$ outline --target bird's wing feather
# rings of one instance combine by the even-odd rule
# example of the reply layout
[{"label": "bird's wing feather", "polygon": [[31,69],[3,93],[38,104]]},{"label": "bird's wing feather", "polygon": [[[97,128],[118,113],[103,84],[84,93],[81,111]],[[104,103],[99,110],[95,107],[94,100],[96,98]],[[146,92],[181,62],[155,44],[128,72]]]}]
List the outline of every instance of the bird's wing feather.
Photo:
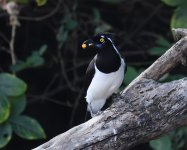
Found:
[{"label": "bird's wing feather", "polygon": [[97,54],[92,60],[88,66],[88,67],[86,71],[85,82],[85,87],[87,90],[94,76],[95,72],[95,66],[94,66],[97,56]]},{"label": "bird's wing feather", "polygon": [[125,65],[124,74],[127,72],[127,63],[125,58],[121,58],[124,60]]}]

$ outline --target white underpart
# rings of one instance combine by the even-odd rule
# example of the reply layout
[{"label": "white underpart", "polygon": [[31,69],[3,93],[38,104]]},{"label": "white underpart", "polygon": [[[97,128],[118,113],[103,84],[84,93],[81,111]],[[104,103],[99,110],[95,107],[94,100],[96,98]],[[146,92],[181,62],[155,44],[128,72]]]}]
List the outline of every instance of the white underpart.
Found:
[{"label": "white underpart", "polygon": [[[118,90],[123,81],[124,76],[124,72],[125,64],[122,58],[121,61],[121,65],[119,69],[115,72],[109,73],[104,73],[100,72],[96,66],[95,64],[95,74],[93,78],[87,91],[86,100],[88,104],[88,109],[91,113],[95,114],[99,111],[101,110],[105,103],[107,98],[111,96],[112,94]],[[92,113],[91,111],[92,109]],[[90,107],[92,108],[89,108]]]}]

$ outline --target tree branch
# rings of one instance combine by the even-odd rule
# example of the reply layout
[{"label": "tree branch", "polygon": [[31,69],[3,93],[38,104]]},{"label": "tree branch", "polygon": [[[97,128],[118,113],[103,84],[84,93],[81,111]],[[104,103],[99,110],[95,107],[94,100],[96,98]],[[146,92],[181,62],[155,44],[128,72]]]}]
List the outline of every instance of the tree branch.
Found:
[{"label": "tree branch", "polygon": [[[64,133],[59,135],[33,150],[51,150],[74,149],[101,149],[106,150],[124,149],[128,149],[140,143],[145,142],[164,134],[173,129],[187,124],[187,78],[161,84],[153,80],[158,80],[163,75],[171,70],[185,58],[187,53],[187,34],[183,34],[182,39],[175,44],[162,56],[156,61],[138,77],[125,89],[121,95],[116,97],[114,102],[111,107],[106,110],[97,116],[86,122],[85,123],[75,127]],[[176,34],[183,31],[177,28]]]}]

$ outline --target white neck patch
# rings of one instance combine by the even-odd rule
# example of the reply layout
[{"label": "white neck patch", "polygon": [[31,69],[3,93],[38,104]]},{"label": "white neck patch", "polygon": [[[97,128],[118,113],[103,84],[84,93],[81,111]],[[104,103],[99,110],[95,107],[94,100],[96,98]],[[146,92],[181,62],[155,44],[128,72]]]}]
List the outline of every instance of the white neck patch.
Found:
[{"label": "white neck patch", "polygon": [[112,43],[113,47],[118,54],[120,55],[119,52],[111,39],[112,38],[108,38],[108,37],[106,38]]}]

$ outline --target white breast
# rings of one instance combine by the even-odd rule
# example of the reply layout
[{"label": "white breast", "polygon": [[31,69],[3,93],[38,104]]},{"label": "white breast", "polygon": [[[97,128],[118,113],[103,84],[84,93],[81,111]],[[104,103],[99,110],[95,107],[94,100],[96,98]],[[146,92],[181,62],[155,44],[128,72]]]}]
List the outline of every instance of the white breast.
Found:
[{"label": "white breast", "polygon": [[123,82],[125,65],[123,59],[121,59],[121,65],[118,71],[106,74],[99,71],[95,65],[95,74],[93,78],[87,91],[86,100],[88,104],[90,104],[91,107],[94,114],[101,110],[101,109],[105,103],[107,98],[113,94],[115,91],[116,93],[122,83]]}]

